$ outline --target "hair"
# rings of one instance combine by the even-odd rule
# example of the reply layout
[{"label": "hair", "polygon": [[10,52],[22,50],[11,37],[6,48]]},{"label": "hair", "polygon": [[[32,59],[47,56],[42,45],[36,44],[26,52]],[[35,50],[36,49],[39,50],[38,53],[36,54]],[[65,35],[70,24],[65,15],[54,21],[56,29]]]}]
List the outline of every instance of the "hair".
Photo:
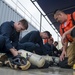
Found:
[{"label": "hair", "polygon": [[45,34],[46,32],[49,38],[52,36],[49,31],[44,31]]},{"label": "hair", "polygon": [[27,29],[28,29],[28,24],[27,20],[23,19],[22,19],[18,22],[21,22],[23,26]]},{"label": "hair", "polygon": [[55,15],[59,15],[61,13],[65,13],[63,11],[56,9],[54,12],[53,17]]},{"label": "hair", "polygon": [[58,44],[58,42],[57,41],[53,42]]}]

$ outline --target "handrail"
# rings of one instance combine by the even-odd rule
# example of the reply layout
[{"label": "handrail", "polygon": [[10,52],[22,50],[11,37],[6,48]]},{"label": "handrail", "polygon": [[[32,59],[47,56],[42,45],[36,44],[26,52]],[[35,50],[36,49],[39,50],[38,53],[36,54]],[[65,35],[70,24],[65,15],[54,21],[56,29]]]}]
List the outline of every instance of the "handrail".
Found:
[{"label": "handrail", "polygon": [[[54,30],[58,30],[52,26],[52,25],[48,20],[42,13],[39,8],[38,8],[34,2],[35,1],[30,0],[38,10],[46,20],[50,25],[53,29]],[[59,32],[57,32],[55,31],[58,36],[60,37]]]},{"label": "handrail", "polygon": [[[39,26],[41,24],[36,20],[36,18],[34,18],[34,16],[17,0],[18,2],[24,8],[24,10],[14,2],[14,0],[11,0],[16,5],[16,9],[18,7],[30,20],[33,21],[33,23],[35,23],[35,25],[37,25],[38,27],[41,27]],[[28,12],[29,15],[26,14],[24,10],[26,10]],[[43,30],[46,30],[44,27],[42,27],[43,28]],[[29,15],[31,15],[29,16]],[[30,16],[32,16],[30,17]],[[17,11],[17,10],[16,10]],[[33,19],[32,18],[33,18]],[[34,20],[35,20],[35,21]],[[36,21],[36,22],[35,22]]]}]

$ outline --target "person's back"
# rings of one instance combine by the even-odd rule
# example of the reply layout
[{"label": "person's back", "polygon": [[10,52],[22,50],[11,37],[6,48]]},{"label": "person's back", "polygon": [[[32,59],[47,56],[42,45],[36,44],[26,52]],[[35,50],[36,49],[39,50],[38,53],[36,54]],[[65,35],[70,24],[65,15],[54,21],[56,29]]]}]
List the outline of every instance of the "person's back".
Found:
[{"label": "person's back", "polygon": [[40,36],[40,32],[38,31],[32,31],[30,32],[23,37],[20,41],[20,43],[31,42],[35,43],[35,44],[39,42],[40,41],[42,41],[42,38]]}]

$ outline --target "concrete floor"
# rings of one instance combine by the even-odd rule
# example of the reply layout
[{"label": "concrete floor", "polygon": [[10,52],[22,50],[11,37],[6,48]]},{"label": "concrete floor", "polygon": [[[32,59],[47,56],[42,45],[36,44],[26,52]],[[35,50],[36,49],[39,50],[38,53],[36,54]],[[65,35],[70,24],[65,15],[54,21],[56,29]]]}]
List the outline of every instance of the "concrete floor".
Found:
[{"label": "concrete floor", "polygon": [[2,68],[1,66],[0,71],[0,75],[75,75],[75,71],[71,69],[62,69],[55,67],[51,67],[47,69],[32,69],[25,71],[15,70],[5,67]]}]

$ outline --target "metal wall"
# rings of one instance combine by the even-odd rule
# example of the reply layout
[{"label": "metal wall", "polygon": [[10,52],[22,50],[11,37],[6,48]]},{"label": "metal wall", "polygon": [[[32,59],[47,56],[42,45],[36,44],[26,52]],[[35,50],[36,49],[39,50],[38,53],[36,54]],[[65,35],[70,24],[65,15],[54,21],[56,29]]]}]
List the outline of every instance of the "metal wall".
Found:
[{"label": "metal wall", "polygon": [[[17,21],[18,21],[23,18],[23,17],[12,8],[4,1],[2,0],[0,0],[0,26],[1,24],[2,23],[6,21],[11,21],[12,20],[16,22]],[[36,28],[29,23],[29,27],[28,30],[27,30],[23,32],[22,33],[21,35],[23,36],[30,31],[34,30],[38,30]]]}]

